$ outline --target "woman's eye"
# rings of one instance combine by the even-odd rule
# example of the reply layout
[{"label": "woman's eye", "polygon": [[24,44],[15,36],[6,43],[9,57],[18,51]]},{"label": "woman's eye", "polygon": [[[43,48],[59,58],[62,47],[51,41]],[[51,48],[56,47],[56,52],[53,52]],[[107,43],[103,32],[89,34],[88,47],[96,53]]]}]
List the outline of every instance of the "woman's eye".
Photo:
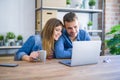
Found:
[{"label": "woman's eye", "polygon": [[56,31],[60,31],[60,29],[56,29]]}]

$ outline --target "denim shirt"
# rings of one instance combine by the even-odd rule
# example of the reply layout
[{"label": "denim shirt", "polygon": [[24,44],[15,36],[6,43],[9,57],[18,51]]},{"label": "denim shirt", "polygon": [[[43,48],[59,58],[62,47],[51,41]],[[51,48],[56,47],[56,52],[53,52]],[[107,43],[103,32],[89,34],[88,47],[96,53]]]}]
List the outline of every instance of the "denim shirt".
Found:
[{"label": "denim shirt", "polygon": [[[72,42],[69,37],[67,32],[66,31],[65,29],[62,35],[59,39],[59,40],[55,42],[55,46],[54,51],[56,59],[57,58],[71,58],[72,52]],[[86,31],[82,30],[79,30],[77,37],[77,41],[89,41],[90,40],[90,36],[89,35]]]},{"label": "denim shirt", "polygon": [[33,35],[35,36],[30,36],[28,39],[23,45],[17,52],[15,55],[15,60],[21,60],[23,55],[30,55],[31,52],[39,50],[42,50],[42,44],[41,40],[42,42],[40,35]]}]

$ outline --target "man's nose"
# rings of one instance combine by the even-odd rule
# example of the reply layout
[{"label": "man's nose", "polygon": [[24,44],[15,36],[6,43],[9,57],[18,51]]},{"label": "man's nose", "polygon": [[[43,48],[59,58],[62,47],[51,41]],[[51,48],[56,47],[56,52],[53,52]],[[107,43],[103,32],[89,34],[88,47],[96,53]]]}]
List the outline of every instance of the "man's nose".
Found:
[{"label": "man's nose", "polygon": [[76,32],[76,29],[74,28],[73,27],[72,32]]}]

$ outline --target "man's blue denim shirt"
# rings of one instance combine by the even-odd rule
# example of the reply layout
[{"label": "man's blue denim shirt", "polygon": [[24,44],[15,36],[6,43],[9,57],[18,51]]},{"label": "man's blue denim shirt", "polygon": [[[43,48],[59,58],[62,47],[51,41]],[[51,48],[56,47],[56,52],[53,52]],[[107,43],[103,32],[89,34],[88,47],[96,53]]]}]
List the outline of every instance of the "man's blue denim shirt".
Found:
[{"label": "man's blue denim shirt", "polygon": [[[54,51],[56,59],[57,58],[71,58],[72,52],[72,42],[69,37],[67,32],[65,31],[67,30],[64,30],[61,37],[60,37],[58,41],[55,42],[55,46]],[[77,36],[77,41],[89,41],[90,40],[90,36],[89,35],[86,31],[82,30],[79,30],[79,32]]]},{"label": "man's blue denim shirt", "polygon": [[42,50],[42,44],[41,40],[42,42],[40,35],[33,35],[35,36],[30,36],[28,39],[23,45],[17,52],[15,55],[15,60],[21,60],[23,55],[31,55],[29,54],[33,51]]}]

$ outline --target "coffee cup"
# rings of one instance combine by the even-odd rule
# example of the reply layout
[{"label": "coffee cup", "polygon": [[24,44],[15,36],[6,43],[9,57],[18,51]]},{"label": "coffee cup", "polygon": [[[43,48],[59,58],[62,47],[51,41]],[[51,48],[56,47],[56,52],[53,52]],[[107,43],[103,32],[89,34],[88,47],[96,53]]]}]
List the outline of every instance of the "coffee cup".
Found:
[{"label": "coffee cup", "polygon": [[46,57],[47,55],[46,50],[40,50],[39,53],[40,53],[39,57],[40,61],[45,62],[46,61]]}]

